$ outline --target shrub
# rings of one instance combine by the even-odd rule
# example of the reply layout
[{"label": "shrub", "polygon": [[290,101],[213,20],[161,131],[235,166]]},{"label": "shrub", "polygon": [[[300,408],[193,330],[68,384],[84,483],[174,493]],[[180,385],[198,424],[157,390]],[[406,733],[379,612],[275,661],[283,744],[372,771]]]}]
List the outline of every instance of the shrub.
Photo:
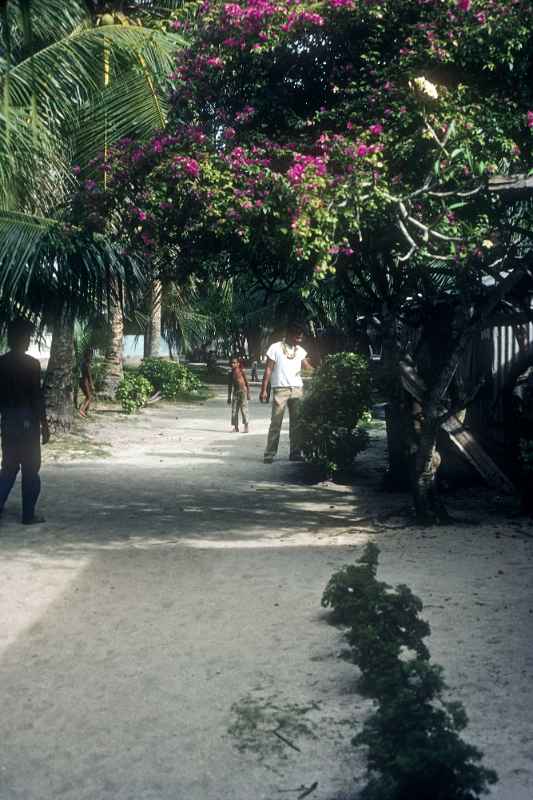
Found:
[{"label": "shrub", "polygon": [[207,388],[188,368],[175,362],[159,358],[148,358],[143,360],[139,370],[140,374],[150,382],[156,391],[160,391],[163,398],[169,400],[174,400],[186,395],[193,395],[204,396]]},{"label": "shrub", "polygon": [[103,359],[94,359],[91,364],[91,371],[95,388],[96,393],[102,391],[104,385],[104,381],[106,369],[105,360]]},{"label": "shrub", "polygon": [[153,386],[147,379],[140,375],[132,373],[125,373],[124,377],[117,388],[116,399],[120,402],[125,413],[131,414],[145,406],[148,399],[154,392]]},{"label": "shrub", "polygon": [[430,664],[430,654],[423,640],[430,634],[429,625],[418,616],[423,603],[403,584],[394,590],[385,583],[376,580],[379,549],[370,543],[356,565],[347,566],[332,576],[322,597],[322,605],[333,609],[335,619],[349,626],[346,637],[351,647],[352,660],[361,669],[360,687],[377,701],[377,708],[364,723],[363,730],[353,740],[356,746],[362,745],[368,748],[368,784],[358,796],[361,800],[477,800],[497,778],[495,772],[479,765],[483,755],[478,749],[462,740],[459,734],[467,725],[467,717],[462,704],[444,700],[446,687],[441,666]]},{"label": "shrub", "polygon": [[325,358],[315,373],[310,386],[302,402],[299,420],[300,433],[305,460],[319,466],[329,475],[351,467],[357,454],[368,446],[368,433],[357,425],[370,404],[370,384],[367,361],[356,353],[339,353]]}]

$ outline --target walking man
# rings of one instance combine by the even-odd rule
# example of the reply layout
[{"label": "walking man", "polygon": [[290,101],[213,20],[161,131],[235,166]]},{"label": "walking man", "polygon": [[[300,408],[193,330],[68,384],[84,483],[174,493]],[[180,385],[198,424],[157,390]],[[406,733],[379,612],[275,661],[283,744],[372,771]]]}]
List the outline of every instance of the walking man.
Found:
[{"label": "walking man", "polygon": [[0,357],[0,401],[2,452],[2,461],[0,473],[0,515],[20,468],[22,472],[22,523],[28,525],[44,522],[43,518],[34,514],[41,484],[39,474],[41,463],[40,438],[42,429],[42,441],[45,445],[50,438],[41,385],[41,370],[39,361],[26,354],[34,327],[28,320],[18,319],[9,324],[8,331],[9,352]]},{"label": "walking man", "polygon": [[303,393],[302,368],[313,369],[307,358],[307,353],[301,345],[303,338],[303,327],[295,323],[291,323],[288,328],[286,338],[271,345],[267,352],[267,362],[260,392],[260,402],[267,402],[269,381],[271,383],[273,396],[271,420],[264,457],[264,463],[272,463],[278,449],[281,428],[286,406],[289,411],[289,423],[290,461],[302,461],[297,421],[298,409]]}]

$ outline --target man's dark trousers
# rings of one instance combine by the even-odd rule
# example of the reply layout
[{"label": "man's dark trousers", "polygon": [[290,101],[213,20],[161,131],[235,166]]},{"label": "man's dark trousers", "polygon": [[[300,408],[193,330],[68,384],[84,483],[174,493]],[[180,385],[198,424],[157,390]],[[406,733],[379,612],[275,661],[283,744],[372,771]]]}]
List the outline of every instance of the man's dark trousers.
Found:
[{"label": "man's dark trousers", "polygon": [[39,473],[41,462],[40,437],[40,424],[35,421],[27,410],[16,410],[2,414],[2,463],[0,473],[0,510],[2,509],[13,486],[20,468],[22,472],[22,496],[23,522],[33,519],[35,506],[40,493],[41,483]]}]

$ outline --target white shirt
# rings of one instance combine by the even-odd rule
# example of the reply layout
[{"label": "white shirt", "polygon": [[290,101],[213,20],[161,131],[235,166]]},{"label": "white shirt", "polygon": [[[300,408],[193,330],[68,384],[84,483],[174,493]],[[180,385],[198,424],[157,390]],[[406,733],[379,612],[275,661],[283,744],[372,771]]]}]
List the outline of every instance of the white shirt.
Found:
[{"label": "white shirt", "polygon": [[[270,346],[266,354],[267,358],[275,362],[271,378],[271,382],[272,388],[283,388],[287,387],[298,388],[304,387],[301,375],[302,361],[306,358],[307,352],[300,346],[293,347],[282,342],[276,342]],[[294,353],[294,358],[288,358],[286,352],[292,355]]]}]

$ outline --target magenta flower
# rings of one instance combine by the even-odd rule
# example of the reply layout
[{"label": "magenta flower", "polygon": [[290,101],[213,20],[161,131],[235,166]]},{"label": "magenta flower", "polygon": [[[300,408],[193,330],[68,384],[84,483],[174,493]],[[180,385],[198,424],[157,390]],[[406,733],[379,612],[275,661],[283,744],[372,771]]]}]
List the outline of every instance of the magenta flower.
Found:
[{"label": "magenta flower", "polygon": [[218,69],[223,69],[224,67],[224,63],[222,59],[218,57],[210,57],[205,60],[208,65]]},{"label": "magenta flower", "polygon": [[383,131],[383,127],[382,125],[378,123],[379,124],[374,124],[370,126],[369,131],[374,135],[380,135]]},{"label": "magenta flower", "polygon": [[226,140],[230,140],[234,138],[235,138],[236,132],[234,128],[230,127],[229,127],[224,130],[223,134],[223,138]]},{"label": "magenta flower", "polygon": [[93,191],[97,186],[96,182],[92,179],[87,179],[84,184],[86,190],[89,191]]},{"label": "magenta flower", "polygon": [[81,171],[81,167],[79,165],[75,165],[74,167],[73,165],[72,171],[74,175],[79,175]]},{"label": "magenta flower", "polygon": [[471,4],[471,0],[458,0],[457,5],[457,7],[460,11],[467,12],[470,10]]},{"label": "magenta flower", "polygon": [[358,157],[365,157],[369,152],[369,147],[362,143],[358,145],[356,152]]},{"label": "magenta flower", "polygon": [[529,128],[533,128],[533,111],[528,111],[527,114],[527,125]]}]

